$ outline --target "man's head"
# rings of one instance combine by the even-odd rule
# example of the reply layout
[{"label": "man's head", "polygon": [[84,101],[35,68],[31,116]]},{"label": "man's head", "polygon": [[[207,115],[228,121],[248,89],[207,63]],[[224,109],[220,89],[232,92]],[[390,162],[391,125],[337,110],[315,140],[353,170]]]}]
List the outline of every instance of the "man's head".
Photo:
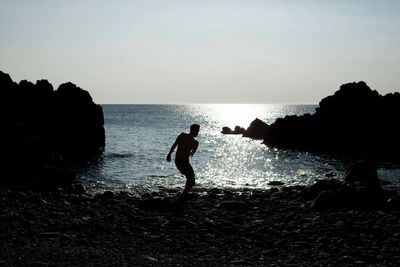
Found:
[{"label": "man's head", "polygon": [[191,134],[195,137],[197,136],[200,129],[200,125],[198,124],[192,124],[190,127],[190,134]]}]

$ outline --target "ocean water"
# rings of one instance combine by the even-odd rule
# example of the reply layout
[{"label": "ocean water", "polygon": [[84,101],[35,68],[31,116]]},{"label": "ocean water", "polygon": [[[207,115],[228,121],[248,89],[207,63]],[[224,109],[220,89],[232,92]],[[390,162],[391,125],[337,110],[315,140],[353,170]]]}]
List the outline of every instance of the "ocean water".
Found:
[{"label": "ocean water", "polygon": [[[258,118],[270,124],[280,117],[291,114],[315,113],[315,105],[255,105],[233,104],[210,104],[208,105],[103,105],[106,134],[106,149],[102,157],[92,163],[80,173],[81,179],[85,184],[97,188],[126,188],[132,190],[156,190],[160,188],[184,187],[185,179],[176,168],[173,161],[169,163],[165,160],[171,146],[180,132],[188,132],[191,123],[199,123],[201,127],[198,137],[199,145],[197,152],[191,160],[196,176],[197,187],[204,188],[218,187],[241,188],[268,188],[271,181],[281,181],[288,185],[307,185],[318,179],[324,179],[328,173],[340,178],[344,171],[342,162],[333,158],[297,151],[272,149],[262,144],[260,140],[253,140],[236,135],[221,135],[222,127],[227,126],[233,128],[237,125],[247,128],[253,119]],[[390,180],[396,180],[398,171],[391,169],[380,169],[380,175]]]}]

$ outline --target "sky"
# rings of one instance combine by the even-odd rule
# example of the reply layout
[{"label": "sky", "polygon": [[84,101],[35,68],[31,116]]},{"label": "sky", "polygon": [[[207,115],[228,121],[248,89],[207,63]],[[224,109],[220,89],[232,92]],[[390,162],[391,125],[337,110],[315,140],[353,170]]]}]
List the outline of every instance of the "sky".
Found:
[{"label": "sky", "polygon": [[294,0],[281,1],[255,0],[145,0],[118,1],[0,0],[0,70],[10,74],[14,81],[48,79],[56,89],[59,84],[69,81],[90,92],[95,102],[102,104],[155,103],[259,103],[316,104],[324,97],[332,94],[344,83],[363,80],[372,88],[383,94],[400,90],[400,1],[357,1],[353,0],[337,1],[320,0],[316,1]]}]

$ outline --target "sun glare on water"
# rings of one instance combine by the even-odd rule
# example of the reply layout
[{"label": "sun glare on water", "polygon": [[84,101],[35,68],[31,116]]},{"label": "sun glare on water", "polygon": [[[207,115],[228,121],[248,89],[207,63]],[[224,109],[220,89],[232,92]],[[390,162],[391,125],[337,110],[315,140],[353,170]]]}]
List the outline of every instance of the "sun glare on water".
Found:
[{"label": "sun glare on water", "polygon": [[243,104],[207,104],[203,106],[215,120],[224,124],[223,126],[227,126],[233,129],[237,125],[242,127],[247,128],[254,119],[258,118],[262,119],[268,112],[268,105]]}]

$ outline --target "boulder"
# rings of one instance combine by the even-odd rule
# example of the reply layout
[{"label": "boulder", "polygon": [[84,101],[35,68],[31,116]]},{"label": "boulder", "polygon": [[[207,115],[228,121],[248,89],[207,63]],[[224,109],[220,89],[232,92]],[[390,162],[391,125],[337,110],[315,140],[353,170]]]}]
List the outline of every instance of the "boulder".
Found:
[{"label": "boulder", "polygon": [[383,208],[387,206],[387,202],[385,198],[384,192],[380,185],[375,166],[371,164],[364,165],[367,163],[365,162],[355,162],[357,163],[350,164],[347,171],[343,182],[338,180],[320,180],[308,188],[305,193],[306,200],[312,200],[311,208],[319,209],[334,208],[368,209]]}]

